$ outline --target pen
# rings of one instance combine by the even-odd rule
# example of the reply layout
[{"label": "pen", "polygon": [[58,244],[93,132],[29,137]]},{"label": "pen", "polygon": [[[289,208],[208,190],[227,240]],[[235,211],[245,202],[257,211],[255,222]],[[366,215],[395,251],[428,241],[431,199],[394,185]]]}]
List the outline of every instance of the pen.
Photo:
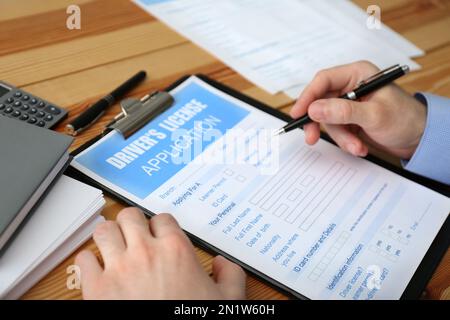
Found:
[{"label": "pen", "polygon": [[146,71],[140,71],[121,85],[114,90],[109,94],[102,98],[90,107],[80,115],[71,123],[66,126],[66,132],[71,135],[75,136],[82,131],[87,128],[100,118],[105,112],[107,108],[111,106],[119,99],[145,79],[146,75]]},{"label": "pen", "polygon": [[[363,81],[352,91],[345,94],[339,97],[340,98],[350,100],[356,100],[390,83],[404,75],[408,73],[410,69],[407,65],[401,66],[397,64],[379,72],[378,73]],[[306,115],[298,119],[292,121],[280,129],[275,132],[275,135],[283,134],[295,129],[303,126],[308,123],[313,122],[313,120],[306,113]]]}]

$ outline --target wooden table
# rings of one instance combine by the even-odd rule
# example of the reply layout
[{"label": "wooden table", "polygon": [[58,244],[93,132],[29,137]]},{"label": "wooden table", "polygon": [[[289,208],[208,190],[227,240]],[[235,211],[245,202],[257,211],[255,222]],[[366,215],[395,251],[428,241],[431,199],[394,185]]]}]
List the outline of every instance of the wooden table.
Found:
[{"label": "wooden table", "polygon": [[[1,0],[0,5],[0,74],[2,79],[68,109],[70,114],[69,119],[58,127],[58,131],[63,131],[64,125],[89,105],[136,71],[143,69],[148,70],[149,76],[145,83],[129,95],[137,97],[154,90],[164,87],[184,74],[201,72],[230,86],[285,112],[289,110],[293,101],[283,94],[271,95],[258,88],[215,58],[176,33],[128,1],[122,0]],[[426,55],[416,60],[424,68],[403,78],[400,82],[408,91],[426,91],[450,97],[450,2],[446,0],[357,0],[357,4],[364,8],[371,4],[378,4],[382,10],[382,21],[426,51]],[[66,285],[66,268],[74,262],[75,252],[26,294],[23,299],[80,299],[80,290],[67,290]],[[436,299],[450,297],[450,250],[436,271],[426,290],[425,297]],[[247,285],[249,299],[286,299],[287,297],[250,276]],[[78,137],[72,147],[72,151],[99,133],[103,127],[120,110],[116,105],[94,126]],[[72,3],[81,7],[81,30],[67,30],[66,25],[66,7]],[[111,220],[123,206],[108,196],[104,216]],[[197,248],[198,256],[205,268],[210,271],[211,256]],[[91,239],[81,248],[97,250]],[[387,158],[396,163],[397,159]]]}]

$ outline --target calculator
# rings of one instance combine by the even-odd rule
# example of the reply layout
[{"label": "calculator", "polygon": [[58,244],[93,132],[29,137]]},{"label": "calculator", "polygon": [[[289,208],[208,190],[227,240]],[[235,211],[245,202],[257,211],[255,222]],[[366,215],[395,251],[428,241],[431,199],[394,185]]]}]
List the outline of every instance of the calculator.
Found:
[{"label": "calculator", "polygon": [[0,81],[0,116],[4,116],[22,121],[32,125],[50,129],[52,128],[65,118],[67,117],[67,111],[47,101],[4,82]]}]

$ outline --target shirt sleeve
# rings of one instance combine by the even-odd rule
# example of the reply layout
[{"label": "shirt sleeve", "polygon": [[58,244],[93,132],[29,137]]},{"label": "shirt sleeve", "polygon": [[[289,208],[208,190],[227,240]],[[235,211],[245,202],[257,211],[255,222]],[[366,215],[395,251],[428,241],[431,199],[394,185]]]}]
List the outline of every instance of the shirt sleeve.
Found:
[{"label": "shirt sleeve", "polygon": [[406,170],[410,171],[443,183],[450,185],[450,99],[430,94],[418,93],[414,96],[427,106],[427,118],[424,133],[418,146],[410,161],[403,160],[402,164]]}]

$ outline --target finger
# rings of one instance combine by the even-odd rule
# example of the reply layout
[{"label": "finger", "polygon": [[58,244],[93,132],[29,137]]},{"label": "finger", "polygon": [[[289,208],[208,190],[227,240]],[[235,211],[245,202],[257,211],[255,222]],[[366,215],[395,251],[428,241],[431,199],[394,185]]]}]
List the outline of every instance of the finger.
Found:
[{"label": "finger", "polygon": [[151,241],[152,238],[148,222],[141,210],[137,208],[133,207],[129,207],[124,209],[120,211],[116,218],[117,223],[118,223],[123,234],[125,239],[126,246],[130,248],[142,245],[142,243],[147,241]]},{"label": "finger", "polygon": [[340,148],[348,152],[353,155],[358,156],[366,156],[368,152],[368,148],[357,135],[353,133],[347,128],[343,126],[337,125],[330,125],[328,124],[323,126],[326,131],[330,136],[337,144]]},{"label": "finger", "polygon": [[377,113],[373,111],[376,110],[376,105],[372,102],[367,101],[363,102],[354,101],[336,98],[332,98],[330,99],[318,100],[312,103],[308,111],[309,116],[315,121],[327,124],[356,124],[366,129],[375,127],[378,124]]},{"label": "finger", "polygon": [[155,237],[163,237],[175,233],[179,233],[184,235],[184,233],[173,216],[166,213],[162,213],[155,216],[150,219],[150,228],[152,232]]},{"label": "finger", "polygon": [[99,224],[94,231],[93,238],[102,256],[105,266],[106,267],[116,260],[119,259],[124,252],[126,248],[125,242],[119,227],[116,222],[112,221],[106,221]]},{"label": "finger", "polygon": [[310,124],[306,124],[303,128],[305,133],[305,140],[307,144],[311,145],[316,144],[320,137],[320,127],[318,123],[308,123]]},{"label": "finger", "polygon": [[[338,91],[334,90],[336,91],[332,91],[327,93],[323,96],[320,98],[328,98],[337,97],[341,95],[340,90]],[[305,114],[306,114],[306,110],[304,113],[299,115],[299,117]],[[291,108],[291,112],[292,110],[294,108]],[[302,93],[301,91],[300,94]],[[298,101],[297,99],[296,102]],[[292,116],[292,111],[291,114]]]},{"label": "finger", "polygon": [[309,105],[314,101],[318,99],[323,98],[329,93],[335,91],[341,93],[348,91],[354,88],[356,84],[370,75],[376,72],[378,68],[369,62],[364,61],[348,64],[327,69],[318,72],[311,82],[303,91],[291,110],[290,115],[295,119],[307,113]]},{"label": "finger", "polygon": [[[334,91],[329,92],[325,93],[323,96],[319,97],[323,99],[326,98],[332,98],[339,97],[341,94],[341,90],[336,90]],[[302,116],[307,112],[306,108],[304,112],[305,113],[299,114],[297,118],[298,118]],[[292,110],[294,109],[295,103],[291,110],[290,114],[293,115]],[[296,102],[297,103],[298,99]]]},{"label": "finger", "polygon": [[219,287],[222,293],[226,299],[246,299],[246,275],[242,268],[236,264],[228,260],[221,256],[216,256],[213,261],[213,276],[215,281]]},{"label": "finger", "polygon": [[100,265],[98,260],[91,250],[83,250],[77,255],[75,259],[75,263],[80,269],[80,277],[81,283],[83,290],[89,290],[102,274],[103,270]]}]

